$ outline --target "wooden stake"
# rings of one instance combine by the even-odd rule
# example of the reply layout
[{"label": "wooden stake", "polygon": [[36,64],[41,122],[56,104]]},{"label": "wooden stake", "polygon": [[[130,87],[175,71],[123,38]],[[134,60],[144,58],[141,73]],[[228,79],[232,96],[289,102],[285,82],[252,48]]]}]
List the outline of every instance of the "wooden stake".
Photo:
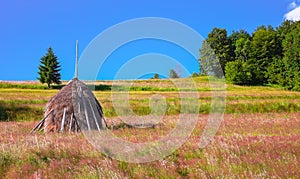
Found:
[{"label": "wooden stake", "polygon": [[64,126],[66,115],[65,117],[66,113],[66,108],[64,108],[64,111],[62,121],[61,127],[60,131],[63,132],[64,130]]},{"label": "wooden stake", "polygon": [[40,128],[44,123],[46,118],[53,112],[53,109],[51,110],[50,111],[37,125],[31,130],[30,134],[34,132],[35,130]]},{"label": "wooden stake", "polygon": [[81,97],[84,107],[85,115],[87,123],[88,129],[89,130],[91,130],[89,121],[88,116],[87,108],[86,103],[83,92],[81,86],[80,89],[81,93]]},{"label": "wooden stake", "polygon": [[[97,100],[95,98],[95,101],[97,105],[96,104],[99,114],[101,114],[101,119],[102,117],[101,121],[102,119],[103,121],[107,128],[108,128],[108,126],[105,119],[102,111],[101,106]],[[101,122],[101,126],[100,126],[102,129],[102,121]]]},{"label": "wooden stake", "polygon": [[95,122],[98,130],[100,131],[100,128],[98,123],[97,120],[94,110],[91,104],[90,100],[88,100],[90,106],[93,116]]},{"label": "wooden stake", "polygon": [[73,114],[72,112],[71,116],[69,128],[69,134],[71,132],[73,120]]}]

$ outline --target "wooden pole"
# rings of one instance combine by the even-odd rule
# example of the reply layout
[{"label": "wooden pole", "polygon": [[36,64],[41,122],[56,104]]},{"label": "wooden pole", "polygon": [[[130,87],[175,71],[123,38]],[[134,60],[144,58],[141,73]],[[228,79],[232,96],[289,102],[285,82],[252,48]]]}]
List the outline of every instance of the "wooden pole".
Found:
[{"label": "wooden pole", "polygon": [[88,130],[90,131],[91,129],[89,121],[89,118],[87,109],[87,105],[85,99],[84,94],[81,87],[79,87],[79,88],[81,92],[81,99],[83,103],[84,110],[87,123]]},{"label": "wooden pole", "polygon": [[69,127],[69,133],[70,133],[72,129],[73,117],[74,114],[72,112],[71,117]]},{"label": "wooden pole", "polygon": [[78,40],[76,40],[76,61],[75,74],[75,78],[79,79],[78,78]]},{"label": "wooden pole", "polygon": [[97,121],[97,118],[95,114],[94,109],[89,99],[88,100],[93,116],[94,120],[96,124],[98,130],[100,131],[100,129],[99,125]]},{"label": "wooden pole", "polygon": [[38,123],[31,131],[30,134],[31,134],[37,130],[39,130],[44,123],[46,119],[53,111],[53,109]]},{"label": "wooden pole", "polygon": [[60,132],[63,132],[64,130],[65,121],[66,115],[66,108],[64,108],[64,111],[62,119],[61,127]]}]

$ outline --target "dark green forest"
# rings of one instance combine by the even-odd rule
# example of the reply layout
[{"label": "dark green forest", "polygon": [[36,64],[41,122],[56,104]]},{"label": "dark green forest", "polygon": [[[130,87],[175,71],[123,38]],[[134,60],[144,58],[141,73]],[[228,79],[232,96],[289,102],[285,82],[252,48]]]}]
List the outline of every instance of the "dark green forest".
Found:
[{"label": "dark green forest", "polygon": [[[199,60],[200,64],[200,74],[207,75],[211,72],[221,77],[224,73],[226,79],[229,83],[241,85],[276,85],[291,90],[300,90],[300,21],[295,22],[289,21],[284,21],[279,27],[265,26],[260,26],[251,34],[244,30],[234,31],[229,35],[226,29],[220,28],[215,28],[209,33],[207,38],[203,42],[200,52],[200,56]],[[222,69],[216,67],[218,61]]]}]

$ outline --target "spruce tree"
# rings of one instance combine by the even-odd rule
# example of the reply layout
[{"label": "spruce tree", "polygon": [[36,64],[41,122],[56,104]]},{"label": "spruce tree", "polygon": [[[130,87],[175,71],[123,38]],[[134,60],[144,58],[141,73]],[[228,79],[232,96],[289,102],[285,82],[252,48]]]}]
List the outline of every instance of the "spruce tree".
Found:
[{"label": "spruce tree", "polygon": [[57,84],[61,84],[60,78],[61,79],[60,69],[61,71],[57,56],[54,53],[51,47],[49,47],[47,52],[45,56],[42,57],[40,61],[39,72],[38,71],[39,76],[38,80],[42,83],[46,83],[49,89],[52,86],[49,86],[53,83]]}]

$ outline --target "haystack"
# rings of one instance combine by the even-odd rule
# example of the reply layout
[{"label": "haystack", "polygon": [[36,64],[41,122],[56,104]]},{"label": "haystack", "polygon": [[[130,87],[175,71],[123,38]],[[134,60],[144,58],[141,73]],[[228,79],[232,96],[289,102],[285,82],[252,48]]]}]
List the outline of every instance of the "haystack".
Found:
[{"label": "haystack", "polygon": [[82,130],[101,130],[107,128],[107,125],[103,114],[102,107],[86,84],[85,84],[77,78],[78,74],[77,66],[78,62],[78,54],[77,56],[78,48],[78,43],[76,43],[76,77],[73,79],[65,86],[54,96],[50,100],[46,105],[45,113],[44,114],[44,118],[33,128],[31,132],[39,131],[50,132],[64,132],[69,131],[78,132]]}]

